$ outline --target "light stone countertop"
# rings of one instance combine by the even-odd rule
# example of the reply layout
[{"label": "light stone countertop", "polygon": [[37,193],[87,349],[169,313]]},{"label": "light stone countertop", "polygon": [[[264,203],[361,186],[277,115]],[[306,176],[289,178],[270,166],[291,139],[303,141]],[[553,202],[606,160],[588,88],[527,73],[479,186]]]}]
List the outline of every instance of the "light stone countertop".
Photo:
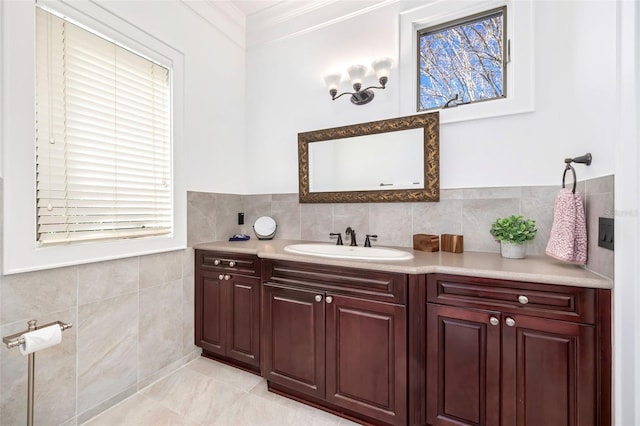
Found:
[{"label": "light stone countertop", "polygon": [[413,253],[414,258],[410,260],[394,261],[378,261],[338,259],[296,254],[284,251],[284,247],[290,244],[305,243],[324,244],[316,241],[282,240],[273,240],[263,241],[252,239],[248,241],[217,241],[193,245],[197,249],[253,254],[261,258],[294,261],[319,264],[412,274],[441,273],[509,280],[584,287],[609,289],[613,288],[612,280],[588,271],[582,267],[558,261],[546,256],[529,256],[525,259],[509,259],[501,257],[499,253],[479,252],[465,252],[459,254],[439,251],[434,253],[418,251],[403,247],[393,248]]}]

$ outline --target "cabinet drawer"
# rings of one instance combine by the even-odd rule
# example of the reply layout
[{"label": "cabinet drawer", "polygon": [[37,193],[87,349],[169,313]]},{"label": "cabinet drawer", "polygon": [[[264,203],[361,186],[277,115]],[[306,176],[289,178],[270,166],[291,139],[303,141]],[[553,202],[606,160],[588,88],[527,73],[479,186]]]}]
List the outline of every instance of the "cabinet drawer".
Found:
[{"label": "cabinet drawer", "polygon": [[283,286],[314,289],[342,294],[355,295],[369,299],[393,303],[406,303],[407,276],[403,274],[323,265],[264,259],[263,264],[263,282],[275,283]]},{"label": "cabinet drawer", "polygon": [[471,307],[498,310],[505,312],[593,324],[596,322],[596,289],[587,288],[502,280],[461,276],[441,274],[429,274],[427,278],[427,302],[453,306]]},{"label": "cabinet drawer", "polygon": [[216,271],[241,273],[247,275],[260,276],[260,260],[256,255],[227,252],[222,252],[202,250],[195,250],[195,256],[196,268],[205,271]]}]

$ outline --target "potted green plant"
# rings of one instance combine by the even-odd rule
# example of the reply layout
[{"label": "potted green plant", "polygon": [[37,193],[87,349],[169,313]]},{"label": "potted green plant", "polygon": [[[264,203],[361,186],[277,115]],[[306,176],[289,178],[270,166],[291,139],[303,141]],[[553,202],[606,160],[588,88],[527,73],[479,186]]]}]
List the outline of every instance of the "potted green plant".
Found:
[{"label": "potted green plant", "polygon": [[535,220],[526,219],[518,215],[514,215],[504,218],[498,218],[491,226],[490,233],[495,239],[501,243],[501,255],[504,257],[518,259],[524,258],[526,253],[526,247],[525,243],[534,239],[536,235],[537,231]]}]

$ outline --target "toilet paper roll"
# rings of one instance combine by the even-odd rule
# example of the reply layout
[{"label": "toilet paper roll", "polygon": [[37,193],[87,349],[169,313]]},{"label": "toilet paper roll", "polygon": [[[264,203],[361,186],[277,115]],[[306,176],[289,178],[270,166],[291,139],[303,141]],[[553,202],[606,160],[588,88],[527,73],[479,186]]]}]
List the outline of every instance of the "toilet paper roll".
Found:
[{"label": "toilet paper roll", "polygon": [[23,334],[24,343],[20,345],[20,352],[25,355],[59,344],[62,338],[62,332],[61,327],[57,324],[52,325]]}]

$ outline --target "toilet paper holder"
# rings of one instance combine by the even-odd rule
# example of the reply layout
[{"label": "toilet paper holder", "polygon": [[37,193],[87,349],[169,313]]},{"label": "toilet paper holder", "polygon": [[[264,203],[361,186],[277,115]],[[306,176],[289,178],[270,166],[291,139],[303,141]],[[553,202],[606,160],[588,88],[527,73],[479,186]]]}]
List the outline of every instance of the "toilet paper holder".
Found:
[{"label": "toilet paper holder", "polygon": [[[52,326],[57,324],[62,331],[72,327],[72,323],[66,323],[59,321],[52,322],[39,327],[38,328],[36,320],[28,320],[28,329],[18,333],[3,337],[3,341],[9,349],[22,345],[25,341],[23,335],[41,328]],[[27,409],[27,426],[33,426],[34,422],[34,386],[35,364],[35,353],[33,352],[28,354],[28,370]]]},{"label": "toilet paper holder", "polygon": [[3,343],[10,349],[19,346],[24,343],[24,339],[22,336],[27,333],[36,330],[36,329],[48,327],[56,324],[60,326],[62,332],[67,329],[72,327],[72,323],[65,323],[61,321],[57,321],[46,324],[42,326],[36,327],[36,321],[34,320],[28,321],[29,327],[28,329],[18,333],[3,337]]}]

